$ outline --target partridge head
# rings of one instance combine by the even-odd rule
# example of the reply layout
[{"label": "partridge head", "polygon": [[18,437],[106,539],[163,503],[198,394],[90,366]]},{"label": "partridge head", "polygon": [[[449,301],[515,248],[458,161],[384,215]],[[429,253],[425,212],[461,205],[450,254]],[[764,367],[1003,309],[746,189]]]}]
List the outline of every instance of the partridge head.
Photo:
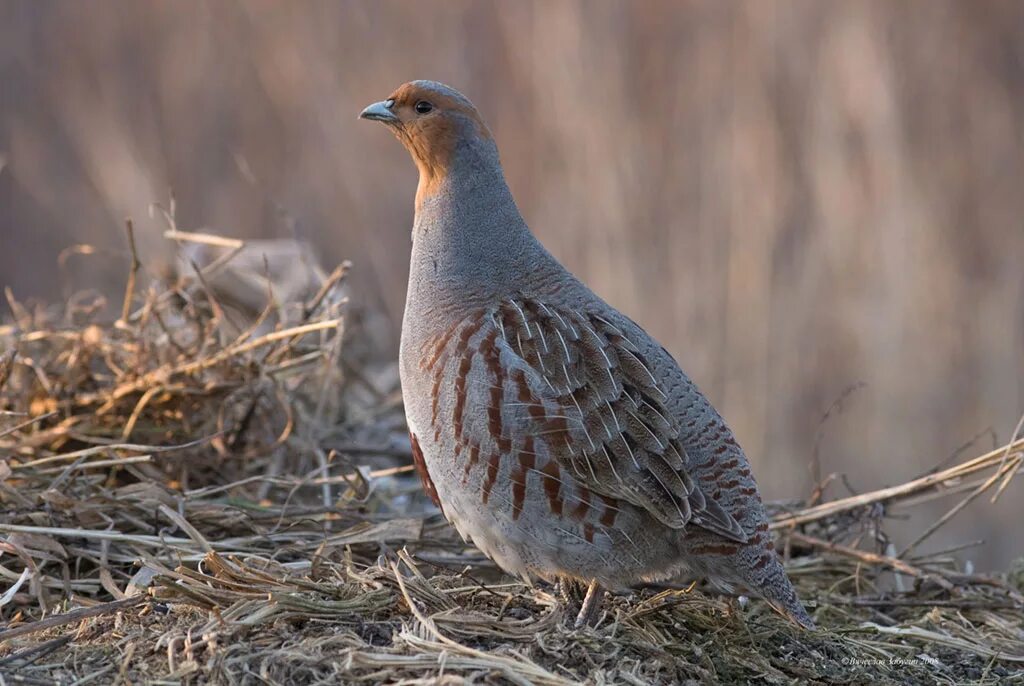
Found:
[{"label": "partridge head", "polygon": [[419,171],[409,283],[400,348],[401,381],[414,458],[424,486],[455,528],[510,574],[585,584],[589,589],[577,622],[592,621],[604,591],[683,576],[704,577],[725,589],[744,588],[766,599],[774,608],[806,628],[813,626],[773,549],[767,518],[747,459],[724,421],[668,352],[631,319],[611,307],[564,268],[531,234],[507,187],[492,134],[471,102],[456,90],[433,81],[413,81],[363,111],[360,117],[385,123],[409,151]]}]

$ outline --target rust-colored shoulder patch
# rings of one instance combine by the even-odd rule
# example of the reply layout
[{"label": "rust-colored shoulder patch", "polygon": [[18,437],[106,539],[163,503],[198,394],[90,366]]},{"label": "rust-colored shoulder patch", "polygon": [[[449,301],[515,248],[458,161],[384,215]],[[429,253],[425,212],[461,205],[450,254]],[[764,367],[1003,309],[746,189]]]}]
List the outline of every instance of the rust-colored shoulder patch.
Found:
[{"label": "rust-colored shoulder patch", "polygon": [[410,438],[414,465],[420,477],[423,488],[435,505],[441,509],[443,514],[443,507],[435,487],[428,472],[424,457],[417,438],[415,434],[410,431]]}]

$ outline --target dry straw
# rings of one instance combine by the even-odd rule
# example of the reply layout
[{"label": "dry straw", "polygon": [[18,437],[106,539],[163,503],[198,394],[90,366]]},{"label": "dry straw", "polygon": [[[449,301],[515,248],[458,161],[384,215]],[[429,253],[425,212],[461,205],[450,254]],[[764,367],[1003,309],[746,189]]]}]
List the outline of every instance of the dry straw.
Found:
[{"label": "dry straw", "polygon": [[[802,633],[762,605],[686,588],[646,588],[613,597],[598,628],[573,631],[547,585],[532,587],[505,578],[474,549],[463,544],[423,500],[411,474],[393,378],[344,354],[342,344],[362,334],[345,330],[344,264],[300,298],[282,302],[267,271],[265,308],[245,315],[225,301],[226,283],[261,283],[259,272],[224,280],[250,245],[208,234],[178,231],[169,212],[170,240],[215,251],[204,267],[191,261],[181,277],[141,289],[132,226],[127,227],[132,264],[117,321],[103,320],[104,302],[83,294],[59,308],[27,307],[6,293],[12,316],[0,329],[0,675],[5,683],[460,683],[477,681],[520,684],[734,682],[1001,683],[1024,668],[1020,579],[970,574],[950,551],[920,554],[923,541],[980,494],[999,495],[1024,463],[1024,440],[898,486],[805,507],[773,507],[774,521],[791,574],[822,630]],[[959,493],[950,511],[898,554],[880,527],[888,512]]]}]

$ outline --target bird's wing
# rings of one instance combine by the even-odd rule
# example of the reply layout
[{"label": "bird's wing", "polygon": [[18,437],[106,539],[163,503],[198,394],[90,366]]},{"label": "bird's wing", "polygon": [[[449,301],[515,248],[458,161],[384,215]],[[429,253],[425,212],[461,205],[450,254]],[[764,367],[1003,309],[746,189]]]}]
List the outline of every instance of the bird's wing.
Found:
[{"label": "bird's wing", "polygon": [[591,491],[642,507],[667,526],[680,529],[691,522],[742,544],[748,538],[734,517],[699,487],[687,468],[689,461],[682,439],[682,420],[668,409],[668,397],[638,347],[607,318],[592,312],[572,310],[528,298],[516,298],[475,314],[426,346],[422,366],[434,369],[434,422],[447,421],[438,405],[446,383],[452,386],[455,400],[450,415],[457,443],[492,449],[497,454],[524,451],[556,461],[568,475]]}]

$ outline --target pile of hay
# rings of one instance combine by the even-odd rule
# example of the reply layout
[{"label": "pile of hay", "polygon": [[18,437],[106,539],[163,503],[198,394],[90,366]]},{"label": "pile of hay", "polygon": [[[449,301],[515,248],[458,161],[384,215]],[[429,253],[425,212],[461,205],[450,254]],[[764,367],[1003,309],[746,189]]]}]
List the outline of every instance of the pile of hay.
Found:
[{"label": "pile of hay", "polygon": [[[221,683],[535,683],[827,682],[832,683],[1003,683],[1024,666],[1021,579],[964,574],[953,552],[926,556],[886,549],[881,526],[888,511],[943,494],[963,493],[963,502],[1004,488],[1024,460],[1024,440],[901,486],[812,506],[774,506],[775,525],[790,573],[821,629],[803,633],[756,600],[747,601],[686,588],[648,588],[610,599],[597,629],[571,630],[548,586],[530,587],[504,577],[478,551],[463,544],[422,496],[411,472],[394,367],[368,368],[346,351],[361,333],[345,325],[344,266],[310,287],[276,288],[268,260],[245,260],[246,244],[171,230],[171,239],[203,245],[213,252],[204,266],[192,262],[182,277],[141,289],[133,263],[120,317],[104,322],[96,296],[73,297],[64,307],[28,309],[6,294],[13,317],[0,326],[0,673],[6,684]],[[267,306],[257,312],[223,302],[238,283],[259,284],[262,261]]]}]

